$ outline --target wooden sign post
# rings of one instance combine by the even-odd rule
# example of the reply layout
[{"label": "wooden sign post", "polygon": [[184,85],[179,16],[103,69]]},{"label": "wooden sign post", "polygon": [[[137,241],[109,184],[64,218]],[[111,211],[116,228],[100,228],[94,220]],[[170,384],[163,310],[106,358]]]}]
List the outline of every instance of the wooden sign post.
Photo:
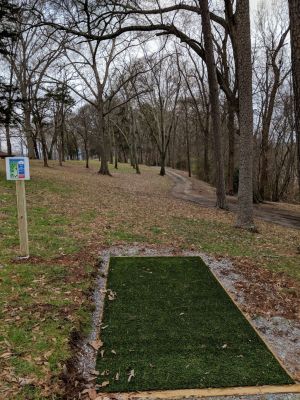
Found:
[{"label": "wooden sign post", "polygon": [[27,216],[26,199],[25,184],[25,180],[16,181],[17,208],[18,212],[18,222],[20,242],[20,256],[29,256],[29,244],[28,239]]},{"label": "wooden sign post", "polygon": [[18,213],[18,221],[20,244],[20,257],[29,257],[29,243],[28,239],[27,216],[26,199],[25,184],[25,180],[30,180],[29,167],[29,161],[27,157],[6,157],[6,172],[7,180],[16,180],[17,209]]}]

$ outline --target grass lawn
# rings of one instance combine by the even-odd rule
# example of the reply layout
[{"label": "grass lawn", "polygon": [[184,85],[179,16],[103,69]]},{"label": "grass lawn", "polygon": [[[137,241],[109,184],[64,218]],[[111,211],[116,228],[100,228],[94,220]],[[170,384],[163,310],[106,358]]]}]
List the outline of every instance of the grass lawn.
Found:
[{"label": "grass lawn", "polygon": [[[107,287],[117,295],[114,301],[106,298],[104,312],[103,329],[101,333],[104,353],[98,357],[97,368],[100,373],[98,383],[110,382],[103,390],[108,392],[194,388],[248,386],[275,384],[289,384],[293,382],[285,372],[200,258],[196,257],[147,257],[143,258],[131,257],[111,258]],[[133,377],[129,379],[131,370]]]}]

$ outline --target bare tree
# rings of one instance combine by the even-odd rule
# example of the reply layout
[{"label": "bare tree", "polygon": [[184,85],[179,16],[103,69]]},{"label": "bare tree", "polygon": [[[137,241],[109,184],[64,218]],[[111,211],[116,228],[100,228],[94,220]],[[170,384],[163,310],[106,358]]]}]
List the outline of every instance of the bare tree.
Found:
[{"label": "bare tree", "polygon": [[18,37],[13,46],[13,50],[7,55],[7,59],[10,64],[22,97],[22,103],[21,103],[23,115],[22,123],[27,143],[28,153],[29,158],[39,158],[38,142],[38,138],[35,134],[33,127],[33,102],[40,97],[41,88],[52,65],[58,58],[61,55],[64,35],[60,35],[60,45],[54,38],[52,28],[46,27],[33,27],[29,30],[24,27],[28,25],[34,25],[36,18],[24,7],[20,7],[18,14]]},{"label": "bare tree", "polygon": [[209,10],[207,0],[201,0],[199,3],[201,4],[202,26],[206,55],[206,59],[208,78],[212,118],[212,125],[214,140],[214,147],[216,168],[217,172],[216,177],[216,187],[217,201],[216,206],[222,209],[227,209],[225,188],[224,171],[224,166],[221,135],[221,118],[220,114],[219,91],[217,80],[216,65],[215,67],[214,53]]},{"label": "bare tree", "polygon": [[258,164],[257,178],[258,182],[258,194],[255,189],[255,195],[258,199],[267,200],[271,200],[271,185],[269,160],[271,155],[272,145],[270,138],[270,131],[272,127],[272,120],[277,99],[278,101],[279,90],[290,73],[290,64],[285,62],[287,55],[285,51],[285,42],[289,31],[288,22],[285,17],[283,7],[278,5],[271,10],[267,10],[265,5],[261,4],[257,14],[256,45],[256,55],[253,68],[254,69],[256,85],[256,100],[257,108],[259,108],[260,122],[259,130],[261,131],[260,152],[259,157],[261,161]]},{"label": "bare tree", "polygon": [[164,48],[155,55],[149,57],[144,50],[145,60],[148,72],[142,75],[134,85],[136,92],[139,88],[146,93],[142,96],[138,96],[140,112],[147,126],[149,133],[156,144],[160,157],[160,175],[165,176],[166,159],[172,132],[175,126],[175,117],[181,86],[181,77],[176,70],[176,60],[174,56],[166,56]]},{"label": "bare tree", "polygon": [[249,0],[237,0],[237,9],[236,13],[237,19],[237,29],[239,36],[239,40],[237,45],[238,55],[238,70],[239,112],[240,142],[239,188],[238,193],[239,204],[237,220],[237,226],[245,229],[254,230],[255,228],[253,216],[253,180],[252,167],[253,135],[253,113],[252,90],[251,34],[250,29],[250,21]]},{"label": "bare tree", "polygon": [[294,90],[294,103],[295,125],[296,134],[297,150],[298,179],[298,194],[300,199],[300,4],[298,0],[289,0],[290,25],[291,29],[291,39],[292,61],[293,86]]}]

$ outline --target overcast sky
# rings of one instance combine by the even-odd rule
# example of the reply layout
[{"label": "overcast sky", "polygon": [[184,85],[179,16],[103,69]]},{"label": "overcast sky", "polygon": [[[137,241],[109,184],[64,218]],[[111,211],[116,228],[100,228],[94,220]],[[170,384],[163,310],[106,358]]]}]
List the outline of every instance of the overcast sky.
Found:
[{"label": "overcast sky", "polygon": [[258,4],[259,3],[263,2],[268,8],[271,7],[272,0],[249,0],[250,2],[250,8],[252,13],[255,12],[256,9]]}]

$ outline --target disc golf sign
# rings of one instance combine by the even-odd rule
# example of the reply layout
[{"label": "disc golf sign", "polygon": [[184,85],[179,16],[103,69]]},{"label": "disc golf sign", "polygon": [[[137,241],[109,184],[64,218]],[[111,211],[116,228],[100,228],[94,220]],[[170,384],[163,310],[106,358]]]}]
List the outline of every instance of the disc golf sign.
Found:
[{"label": "disc golf sign", "polygon": [[6,160],[6,172],[7,180],[16,180],[14,181],[23,180],[28,180],[30,179],[29,166],[29,159],[26,157],[7,157]]},{"label": "disc golf sign", "polygon": [[20,255],[24,257],[29,257],[29,244],[28,239],[27,218],[26,201],[25,184],[25,180],[30,180],[29,161],[28,157],[6,157],[6,176],[7,180],[11,180],[16,181],[17,208],[18,210],[18,220],[20,243]]}]

